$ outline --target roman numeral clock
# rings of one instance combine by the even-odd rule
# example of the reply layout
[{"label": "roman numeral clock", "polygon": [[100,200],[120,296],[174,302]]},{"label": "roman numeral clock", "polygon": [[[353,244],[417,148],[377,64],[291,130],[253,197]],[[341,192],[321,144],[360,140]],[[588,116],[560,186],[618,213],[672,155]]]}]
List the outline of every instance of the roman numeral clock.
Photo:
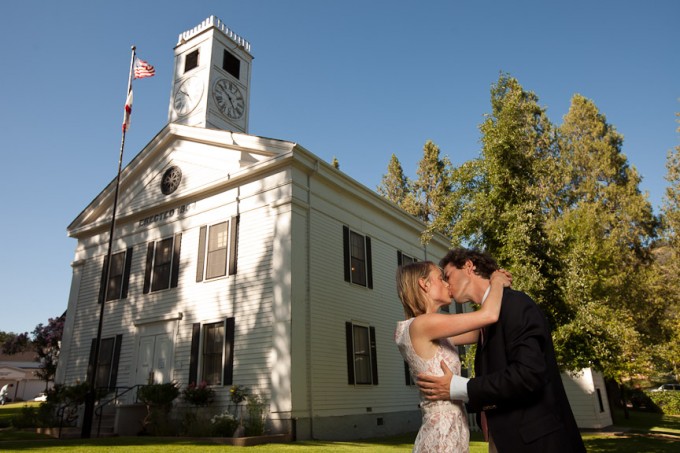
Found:
[{"label": "roman numeral clock", "polygon": [[216,16],[211,16],[196,27],[180,34],[175,50],[173,88],[169,109],[169,122],[201,127],[248,133],[250,86],[252,57],[249,43],[229,29]]}]

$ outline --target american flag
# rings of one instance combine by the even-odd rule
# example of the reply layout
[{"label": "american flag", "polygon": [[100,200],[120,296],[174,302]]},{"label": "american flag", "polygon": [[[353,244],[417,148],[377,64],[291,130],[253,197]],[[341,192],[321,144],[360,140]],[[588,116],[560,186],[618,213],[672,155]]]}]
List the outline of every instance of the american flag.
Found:
[{"label": "american flag", "polygon": [[155,76],[155,68],[147,62],[136,57],[135,58],[134,65],[133,70],[134,68],[134,78],[138,79]]}]

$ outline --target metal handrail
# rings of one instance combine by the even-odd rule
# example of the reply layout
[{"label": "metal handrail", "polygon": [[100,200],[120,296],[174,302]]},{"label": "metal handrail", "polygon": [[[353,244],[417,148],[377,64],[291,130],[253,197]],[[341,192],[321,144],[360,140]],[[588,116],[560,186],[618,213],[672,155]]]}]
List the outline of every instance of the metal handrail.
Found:
[{"label": "metal handrail", "polygon": [[[144,385],[138,384],[131,387],[114,387],[114,396],[103,402],[98,403],[95,409],[94,414],[98,419],[97,432],[96,437],[99,437],[100,434],[102,415],[104,407],[115,401],[132,390],[135,390]],[[135,403],[137,400],[137,394],[135,394]],[[119,393],[120,389],[124,390]]]}]

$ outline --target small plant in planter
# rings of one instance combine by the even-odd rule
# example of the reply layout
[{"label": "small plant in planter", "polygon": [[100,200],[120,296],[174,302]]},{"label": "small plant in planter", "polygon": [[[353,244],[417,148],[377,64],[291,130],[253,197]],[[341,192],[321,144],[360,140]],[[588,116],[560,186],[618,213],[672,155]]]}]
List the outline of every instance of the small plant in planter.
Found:
[{"label": "small plant in planter", "polygon": [[233,437],[240,437],[244,435],[245,429],[243,423],[242,410],[240,406],[242,402],[246,400],[250,394],[249,388],[244,386],[238,385],[233,385],[230,389],[230,401],[236,405],[236,410],[238,422],[238,426],[234,433]]},{"label": "small plant in planter", "polygon": [[172,430],[168,425],[168,415],[172,408],[172,403],[180,394],[178,383],[165,383],[163,384],[153,384],[142,386],[138,391],[137,397],[147,408],[147,415],[143,422],[143,432],[153,434],[169,434]]},{"label": "small plant in planter", "polygon": [[209,406],[215,399],[215,392],[204,380],[197,385],[194,383],[190,383],[182,392],[182,398],[191,405],[202,407]]},{"label": "small plant in planter", "polygon": [[236,429],[239,425],[238,420],[232,414],[227,411],[216,415],[211,418],[212,428],[214,435],[224,437],[232,437]]}]

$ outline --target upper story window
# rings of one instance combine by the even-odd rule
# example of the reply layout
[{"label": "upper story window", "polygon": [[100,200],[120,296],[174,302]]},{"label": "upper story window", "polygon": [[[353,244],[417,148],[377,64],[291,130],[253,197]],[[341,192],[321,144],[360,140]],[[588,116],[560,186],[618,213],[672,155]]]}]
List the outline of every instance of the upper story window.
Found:
[{"label": "upper story window", "polygon": [[181,232],[171,237],[153,242],[149,242],[147,249],[147,254],[143,292],[145,293],[171,288],[177,287],[178,283],[181,240]]},{"label": "upper story window", "polygon": [[240,79],[240,60],[235,56],[228,51],[224,49],[223,56],[223,61],[222,68],[228,73],[237,79]]},{"label": "upper story window", "polygon": [[108,257],[105,258],[102,270],[102,281],[100,285],[100,301],[103,299],[107,301],[127,298],[129,280],[132,256],[132,246],[126,250],[111,255],[111,264],[109,268],[108,263]]},{"label": "upper story window", "polygon": [[346,340],[347,354],[348,376],[348,384],[353,385],[378,385],[377,349],[376,342],[375,327],[358,324],[350,322],[346,322]]},{"label": "upper story window", "polygon": [[199,61],[199,50],[197,49],[185,55],[185,62],[184,73],[185,73],[197,67],[198,67]]},{"label": "upper story window", "polygon": [[344,275],[345,281],[370,288],[373,288],[372,271],[371,242],[370,237],[362,235],[356,232],[352,231],[347,227],[343,226],[344,269]]},{"label": "upper story window", "polygon": [[198,255],[196,277],[196,282],[217,278],[227,275],[235,275],[237,270],[237,250],[239,217],[232,217],[229,221],[225,221],[214,225],[201,227],[199,234]]},{"label": "upper story window", "polygon": [[419,261],[418,260],[418,259],[403,253],[401,251],[397,251],[397,265],[399,266],[408,264]]}]

